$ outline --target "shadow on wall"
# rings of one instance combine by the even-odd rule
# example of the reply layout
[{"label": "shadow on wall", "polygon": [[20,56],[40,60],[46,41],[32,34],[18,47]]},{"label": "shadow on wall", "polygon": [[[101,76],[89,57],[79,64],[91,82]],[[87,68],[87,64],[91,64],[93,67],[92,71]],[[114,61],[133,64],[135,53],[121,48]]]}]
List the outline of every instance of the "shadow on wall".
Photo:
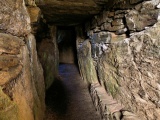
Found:
[{"label": "shadow on wall", "polygon": [[68,98],[67,92],[66,88],[60,78],[56,78],[58,79],[55,79],[51,87],[47,90],[46,95],[46,105],[54,112],[59,115],[62,115],[66,113],[67,112]]},{"label": "shadow on wall", "polygon": [[59,62],[62,63],[76,63],[77,61],[76,45],[76,35],[75,28],[73,27],[68,27],[64,26],[66,27],[59,26],[58,28],[57,26],[57,40],[59,52]]}]

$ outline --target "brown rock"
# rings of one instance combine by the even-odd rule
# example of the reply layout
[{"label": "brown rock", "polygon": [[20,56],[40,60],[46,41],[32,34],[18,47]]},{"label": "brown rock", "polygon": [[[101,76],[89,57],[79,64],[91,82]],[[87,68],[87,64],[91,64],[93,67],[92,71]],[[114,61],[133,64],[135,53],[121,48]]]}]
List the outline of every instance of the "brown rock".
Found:
[{"label": "brown rock", "polygon": [[30,16],[31,23],[34,23],[39,21],[41,13],[40,9],[38,7],[34,7],[28,6],[30,7],[27,7],[28,12]]},{"label": "brown rock", "polygon": [[20,48],[23,44],[24,46],[24,44],[23,40],[17,37],[12,36],[7,34],[0,33],[0,54],[4,53],[11,54],[17,54],[20,52]]},{"label": "brown rock", "polygon": [[5,55],[1,55],[0,58],[0,69],[8,68],[13,67],[19,64],[19,60],[20,61],[17,56]]},{"label": "brown rock", "polygon": [[0,75],[1,77],[0,81],[0,85],[3,85],[14,79],[16,79],[18,75],[22,72],[22,65],[18,65],[20,66],[13,67],[6,71],[0,71]]},{"label": "brown rock", "polygon": [[30,25],[30,19],[28,14],[24,3],[23,0],[11,1],[13,0],[7,0],[5,1],[0,1],[0,29],[4,31],[5,32],[10,33],[14,35],[21,36],[27,35],[31,30]]}]

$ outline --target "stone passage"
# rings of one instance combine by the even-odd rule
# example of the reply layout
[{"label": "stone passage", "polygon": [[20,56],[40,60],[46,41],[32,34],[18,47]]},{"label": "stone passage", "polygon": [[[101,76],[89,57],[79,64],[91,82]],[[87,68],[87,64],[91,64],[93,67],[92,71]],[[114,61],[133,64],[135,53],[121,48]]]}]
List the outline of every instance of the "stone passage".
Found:
[{"label": "stone passage", "polygon": [[50,89],[48,90],[46,100],[47,107],[46,118],[45,120],[89,120],[101,120],[100,116],[96,111],[92,102],[88,89],[87,85],[83,82],[79,74],[78,70],[76,66],[72,64],[61,64],[59,68],[59,71],[62,78],[62,80],[55,80],[55,81]]}]

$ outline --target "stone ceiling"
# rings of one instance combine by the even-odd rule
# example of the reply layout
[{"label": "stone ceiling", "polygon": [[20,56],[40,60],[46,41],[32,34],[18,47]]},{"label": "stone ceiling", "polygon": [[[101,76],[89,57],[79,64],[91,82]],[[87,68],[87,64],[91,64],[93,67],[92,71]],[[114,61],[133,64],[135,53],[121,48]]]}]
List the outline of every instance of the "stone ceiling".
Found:
[{"label": "stone ceiling", "polygon": [[49,24],[64,25],[64,26],[75,25],[82,22],[87,19],[94,15],[99,13],[101,11],[101,7],[96,4],[93,0],[46,0],[42,2],[37,2],[37,5],[40,7],[45,18]]},{"label": "stone ceiling", "polygon": [[101,9],[115,9],[119,8],[124,9],[131,8],[136,3],[143,1],[144,0],[36,0],[36,4],[40,7],[45,18],[49,24],[54,24],[64,26],[69,26],[78,24],[83,22],[87,19],[88,19],[94,15],[99,13],[103,10]]}]

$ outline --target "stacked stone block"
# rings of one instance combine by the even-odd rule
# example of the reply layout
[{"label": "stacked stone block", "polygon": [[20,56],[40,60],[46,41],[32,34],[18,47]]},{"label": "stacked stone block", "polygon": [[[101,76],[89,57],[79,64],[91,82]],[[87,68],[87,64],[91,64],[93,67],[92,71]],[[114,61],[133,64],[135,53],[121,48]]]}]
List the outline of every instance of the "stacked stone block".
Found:
[{"label": "stacked stone block", "polygon": [[[160,74],[159,68],[160,50],[159,46],[160,44],[159,40],[160,16],[160,0],[149,0],[145,1],[139,0],[134,1],[130,0],[130,3],[132,7],[131,9],[124,9],[120,7],[115,9],[114,8],[109,11],[107,10],[103,11],[103,13],[94,17],[91,21],[86,22],[85,27],[91,46],[91,52],[93,61],[95,68],[97,77],[100,84],[107,92],[109,94],[119,102],[123,104],[124,108],[122,110],[123,120],[128,120],[132,119],[138,120],[138,118],[142,120],[148,120],[160,119],[159,98],[160,88],[159,82]],[[91,92],[96,107],[99,102],[96,94]],[[83,42],[82,45],[79,49],[81,52],[83,47]],[[135,114],[139,117],[134,118]],[[81,67],[84,64],[80,62]],[[82,70],[84,74],[86,70]],[[95,108],[100,109],[100,106]],[[90,73],[88,76],[92,76]],[[83,58],[84,60],[88,58]]]}]

